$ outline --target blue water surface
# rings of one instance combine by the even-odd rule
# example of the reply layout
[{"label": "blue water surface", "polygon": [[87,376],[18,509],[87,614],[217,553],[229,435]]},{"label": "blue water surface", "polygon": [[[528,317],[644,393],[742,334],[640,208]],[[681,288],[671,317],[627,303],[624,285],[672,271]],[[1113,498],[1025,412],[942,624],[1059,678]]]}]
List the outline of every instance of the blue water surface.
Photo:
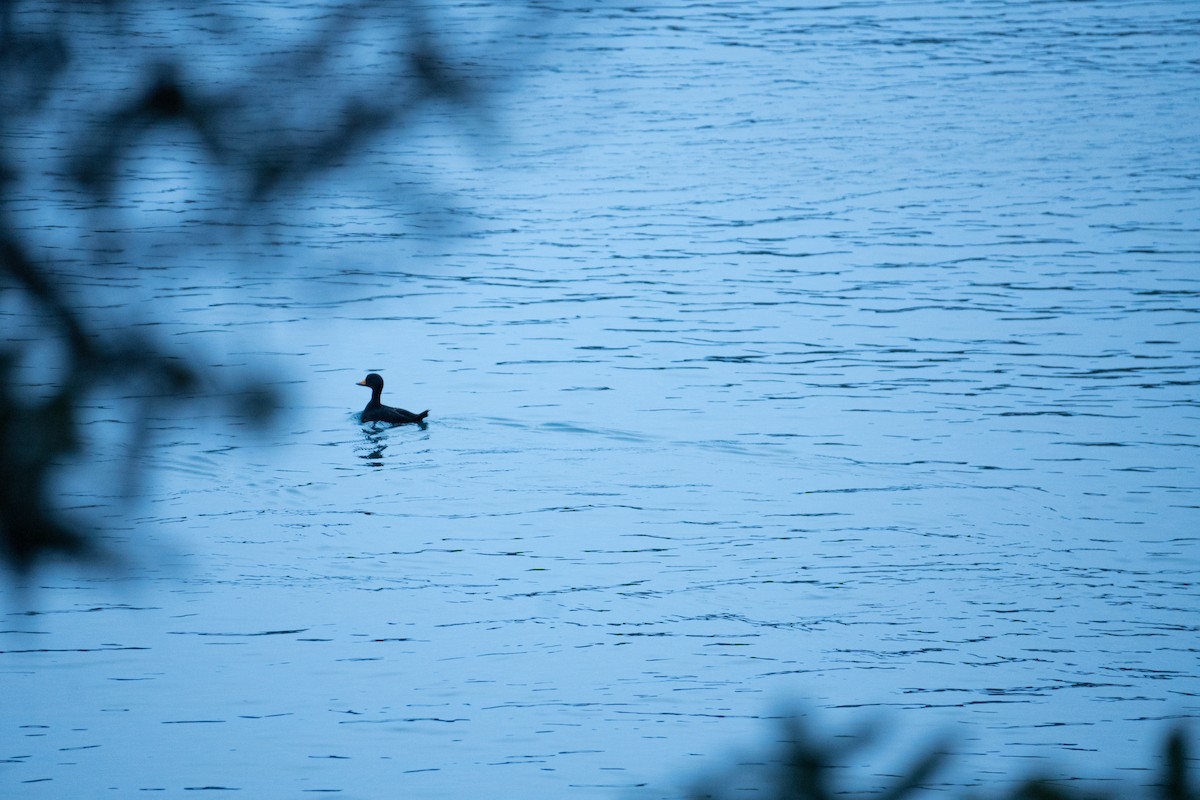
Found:
[{"label": "blue water surface", "polygon": [[[239,218],[182,133],[148,155],[111,218],[135,233],[107,273],[87,268],[98,242],[94,216],[33,183],[17,213],[41,242],[80,264],[70,290],[117,326],[143,323],[204,365],[252,373],[288,398],[280,422],[265,434],[220,413],[156,417],[139,501],[125,499],[121,476],[131,407],[118,396],[89,408],[90,458],[61,487],[72,504],[108,522],[110,542],[134,559],[120,574],[59,567],[8,593],[0,630],[0,794],[21,798],[179,796],[199,788],[244,796],[678,798],[696,777],[760,754],[779,716],[799,709],[822,737],[879,721],[883,744],[853,761],[849,785],[878,790],[926,743],[944,736],[959,755],[940,788],[996,785],[1031,773],[1147,782],[1161,735],[1197,713],[1198,356],[1200,219],[1200,16],[1192,3],[990,2],[671,3],[641,7],[556,3],[537,13],[501,3],[432,4],[428,16],[445,42],[505,78],[480,117],[450,103],[431,110],[271,216]],[[222,11],[238,42],[197,64],[194,80],[220,82],[299,39],[323,19],[322,5],[252,2]],[[158,28],[143,20],[96,92],[113,92],[161,47],[209,41],[212,18],[166,10]],[[359,426],[368,370],[385,375],[385,402],[431,412],[427,427]],[[330,67],[336,80],[357,81],[387,51],[372,20],[357,20],[358,57]],[[54,172],[47,141],[32,133],[14,143]],[[37,321],[6,307],[16,338]],[[26,367],[31,391],[55,374]]]}]

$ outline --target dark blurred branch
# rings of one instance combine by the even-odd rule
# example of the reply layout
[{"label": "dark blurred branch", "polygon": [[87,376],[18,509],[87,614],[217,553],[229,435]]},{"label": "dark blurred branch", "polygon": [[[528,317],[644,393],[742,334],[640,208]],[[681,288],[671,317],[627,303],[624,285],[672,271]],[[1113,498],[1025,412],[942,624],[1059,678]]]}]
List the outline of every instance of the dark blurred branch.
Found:
[{"label": "dark blurred branch", "polygon": [[[820,739],[807,728],[800,717],[787,717],[782,722],[782,735],[776,753],[766,756],[761,766],[747,767],[710,780],[693,790],[692,800],[720,800],[745,792],[761,792],[775,800],[843,800],[851,796],[847,789],[838,785],[837,777],[845,772],[844,763],[847,757],[869,745],[874,737],[865,733],[836,740]],[[924,789],[947,759],[949,753],[939,744],[914,761],[907,771],[882,793],[874,796],[883,800],[904,800]]]},{"label": "dark blurred branch", "polygon": [[1163,800],[1200,800],[1200,787],[1193,788],[1189,779],[1188,768],[1191,758],[1189,754],[1188,740],[1182,728],[1178,728],[1169,735],[1165,747],[1163,769],[1164,773],[1163,788]]},{"label": "dark blurred branch", "polygon": [[839,737],[836,741],[818,737],[797,718],[787,718],[782,722],[783,734],[775,751],[745,760],[740,767],[711,775],[690,792],[690,800],[732,800],[736,797],[758,796],[779,800],[866,800],[908,800],[922,796],[968,798],[979,800],[1200,800],[1200,794],[1190,785],[1187,737],[1181,727],[1170,732],[1164,742],[1160,780],[1150,787],[1123,785],[1101,794],[1078,786],[1079,780],[1067,782],[1038,778],[1018,782],[1011,789],[950,792],[944,784],[934,785],[933,780],[950,759],[946,745],[937,745],[913,760],[904,773],[882,791],[857,792],[841,784],[856,777],[846,764],[846,757],[870,743],[872,736]]},{"label": "dark blurred branch", "polygon": [[71,399],[62,391],[40,403],[31,405],[20,403],[11,393],[13,365],[12,353],[4,352],[0,354],[0,462],[0,553],[11,566],[21,571],[29,570],[39,558],[51,552],[78,558],[95,556],[97,549],[84,533],[63,522],[48,491],[49,479],[56,465],[78,451]]},{"label": "dark blurred branch", "polygon": [[[72,300],[79,273],[136,268],[107,262],[104,251],[125,252],[138,237],[139,220],[122,225],[122,191],[150,148],[197,142],[201,158],[220,176],[224,209],[270,209],[271,204],[304,191],[311,182],[353,163],[378,137],[403,129],[416,112],[432,102],[462,107],[461,122],[476,119],[497,78],[450,53],[417,3],[370,0],[332,4],[286,52],[261,56],[241,38],[246,20],[235,6],[188,0],[169,6],[132,0],[0,2],[0,315],[18,309],[26,326],[20,336],[8,335],[0,353],[0,562],[27,572],[45,556],[94,557],[101,552],[94,522],[69,513],[53,488],[66,467],[87,463],[87,441],[79,417],[83,408],[105,390],[127,407],[127,487],[151,438],[146,420],[162,408],[233,399],[236,414],[264,420],[276,400],[251,381],[231,380],[195,364],[130,320],[117,327]],[[91,266],[59,263],[60,241],[42,242],[46,233],[21,227],[30,208],[63,212],[117,209],[102,221],[107,243]],[[190,44],[157,50],[157,60],[141,64],[140,23],[187,29],[199,17],[206,23]],[[52,347],[55,371],[24,383],[35,347],[42,356]],[[363,49],[374,67],[338,73],[335,67]],[[41,157],[30,158],[29,142],[48,141]],[[66,161],[66,171],[55,174],[48,152]],[[534,24],[546,14],[530,10],[519,24]],[[495,46],[505,48],[518,38],[500,33]],[[54,228],[89,236],[68,223]],[[242,70],[211,60],[230,57]],[[171,242],[182,252],[190,246],[186,238]],[[224,50],[207,51],[214,37]]]},{"label": "dark blurred branch", "polygon": [[52,273],[34,263],[25,248],[11,232],[0,228],[0,269],[14,280],[15,286],[22,290],[37,302],[51,318],[54,325],[66,335],[71,351],[82,358],[90,354],[91,342],[75,312],[63,299],[52,281]]},{"label": "dark blurred branch", "polygon": [[210,155],[219,161],[224,151],[216,104],[196,97],[180,81],[177,64],[165,63],[157,66],[149,86],[130,103],[106,115],[105,120],[92,131],[88,142],[81,146],[70,171],[79,186],[105,198],[113,191],[118,166],[126,160],[146,132],[168,124],[177,124],[196,133]]}]

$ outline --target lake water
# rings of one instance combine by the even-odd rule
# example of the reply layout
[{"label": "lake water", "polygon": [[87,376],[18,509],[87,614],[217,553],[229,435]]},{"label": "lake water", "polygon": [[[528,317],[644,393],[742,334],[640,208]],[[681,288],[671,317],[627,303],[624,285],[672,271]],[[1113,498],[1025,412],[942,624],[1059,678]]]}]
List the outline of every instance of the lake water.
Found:
[{"label": "lake water", "polygon": [[[135,564],[119,574],[56,568],[0,598],[0,795],[18,798],[192,796],[187,789],[242,796],[679,798],[694,779],[742,759],[759,760],[780,716],[799,709],[823,739],[878,721],[882,746],[855,756],[850,784],[875,790],[926,744],[943,735],[960,755],[941,786],[990,785],[1036,772],[1148,783],[1160,739],[1175,721],[1197,717],[1200,315],[1200,5],[1171,2],[837,2],[562,6],[532,29],[515,8],[483,2],[434,9],[447,41],[523,76],[492,102],[492,135],[461,133],[455,106],[430,112],[405,134],[375,142],[363,167],[322,184],[270,224],[196,226],[220,202],[193,173],[188,147],[163,149],[116,218],[139,233],[115,259],[138,267],[78,278],[78,295],[140,321],[199,361],[256,372],[288,397],[280,423],[263,435],[219,414],[158,418],[140,502],[119,500],[127,403],[95,404],[93,456],[64,492],[105,519]],[[31,188],[26,223],[70,258],[88,252],[90,217],[40,202]],[[357,425],[368,370],[386,376],[385,402],[431,412],[428,426],[375,430]],[[260,3],[234,10],[264,45],[281,47],[321,13]],[[495,54],[487,45],[513,27],[529,41]],[[199,229],[208,246],[170,247]]]}]

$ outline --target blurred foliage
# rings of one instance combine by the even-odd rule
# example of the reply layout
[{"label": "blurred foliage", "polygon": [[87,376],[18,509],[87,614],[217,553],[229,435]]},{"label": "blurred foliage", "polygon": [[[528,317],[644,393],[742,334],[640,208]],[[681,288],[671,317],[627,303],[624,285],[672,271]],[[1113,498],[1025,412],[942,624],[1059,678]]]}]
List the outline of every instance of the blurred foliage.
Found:
[{"label": "blurred foliage", "polygon": [[[100,544],[95,521],[71,515],[56,489],[64,469],[86,463],[89,449],[79,412],[98,392],[111,391],[132,404],[132,419],[145,419],[164,407],[191,408],[223,401],[230,415],[261,422],[269,419],[279,400],[245,376],[232,382],[194,363],[140,327],[103,325],[64,290],[72,274],[56,256],[55,243],[24,226],[16,207],[28,197],[26,186],[47,170],[79,197],[85,209],[111,209],[157,130],[169,127],[187,132],[220,178],[230,206],[256,210],[307,191],[315,182],[353,161],[373,138],[403,130],[415,112],[427,104],[448,102],[477,116],[500,76],[486,74],[449,52],[431,32],[427,6],[411,2],[331,2],[328,13],[318,14],[287,53],[259,59],[234,82],[204,79],[210,46],[236,44],[242,34],[229,4],[181,0],[166,8],[157,3],[122,0],[0,0],[0,318],[10,327],[14,309],[31,309],[41,325],[35,336],[7,331],[0,349],[0,562],[26,573],[51,555],[96,560],[117,558]],[[939,747],[916,759],[883,790],[858,795],[838,784],[847,771],[843,762],[866,738],[824,743],[790,719],[778,752],[707,782],[690,793],[693,800],[754,796],[786,800],[845,800],[854,796],[903,800],[927,790],[949,757]],[[997,796],[1017,800],[1080,800],[1097,797],[1156,797],[1162,800],[1199,800],[1187,776],[1190,758],[1185,736],[1178,730],[1167,739],[1157,794],[1128,788],[1100,796],[1051,780],[1028,780]],[[144,18],[169,27],[172,16],[206,16],[213,40],[160,49],[154,62],[137,62],[135,41]],[[364,27],[389,55],[355,81],[332,82],[323,66],[360,46]],[[29,162],[17,148],[18,132],[50,136],[58,163]],[[128,471],[135,472],[150,433],[135,423],[127,433]],[[103,70],[126,76],[127,88],[110,90],[117,98],[88,96]],[[137,220],[110,230],[111,217],[96,218],[108,237],[137,237]],[[44,359],[47,345],[53,351],[51,379],[30,360]],[[113,269],[98,250],[90,270]],[[290,90],[285,95],[276,90],[284,77]]]},{"label": "blurred foliage", "polygon": [[[287,197],[295,199],[359,158],[370,141],[402,131],[415,112],[431,103],[449,103],[468,112],[457,116],[466,126],[498,79],[453,53],[431,33],[429,4],[366,1],[274,7],[289,47],[260,54],[252,17],[237,3],[36,0],[0,0],[0,314],[7,331],[0,349],[0,562],[26,573],[49,555],[83,558],[113,557],[99,545],[98,521],[68,512],[57,488],[67,467],[87,465],[88,441],[79,414],[101,391],[130,404],[125,485],[129,486],[150,434],[141,419],[169,407],[188,414],[223,397],[243,419],[266,420],[278,401],[247,375],[232,379],[193,362],[129,313],[121,326],[98,318],[69,291],[82,278],[140,266],[110,262],[104,253],[122,251],[145,231],[121,194],[153,149],[184,140],[219,184],[224,207],[258,213]],[[105,241],[83,265],[62,260],[61,231],[93,216],[89,231]],[[357,58],[371,66],[334,75],[330,63]],[[63,217],[50,226],[29,224],[30,210]],[[171,245],[176,254],[201,247],[182,232]],[[167,46],[147,46],[181,31],[192,32]],[[515,32],[497,38],[497,47],[511,47]],[[53,158],[29,155],[36,141]],[[534,10],[520,18],[533,25],[541,12]]]},{"label": "blurred foliage", "polygon": [[[876,739],[872,732],[829,739],[813,733],[799,716],[784,718],[775,751],[741,760],[739,766],[707,777],[691,790],[688,800],[726,800],[749,797],[783,800],[904,800],[921,797],[953,797],[965,800],[1183,800],[1200,800],[1200,788],[1190,783],[1189,770],[1191,765],[1188,738],[1181,727],[1170,732],[1163,743],[1161,763],[1147,771],[1158,778],[1147,787],[1123,784],[1100,791],[1075,784],[1087,785],[1081,778],[1069,782],[1040,776],[1014,782],[1005,789],[965,789],[944,783],[939,774],[952,758],[945,743],[935,746],[888,779],[888,786],[857,790],[844,784],[866,776],[852,758]],[[1000,783],[992,776],[986,781],[991,786]]]}]

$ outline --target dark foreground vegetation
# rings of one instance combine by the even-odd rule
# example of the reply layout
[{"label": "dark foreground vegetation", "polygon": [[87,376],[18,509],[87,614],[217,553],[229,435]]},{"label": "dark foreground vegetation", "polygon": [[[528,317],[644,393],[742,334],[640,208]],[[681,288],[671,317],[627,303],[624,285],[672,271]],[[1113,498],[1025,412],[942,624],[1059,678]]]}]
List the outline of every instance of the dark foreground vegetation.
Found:
[{"label": "dark foreground vegetation", "polygon": [[[362,160],[365,148],[382,136],[403,135],[414,115],[432,104],[450,105],[463,129],[473,125],[504,77],[482,69],[435,37],[424,4],[375,0],[332,3],[327,13],[308,15],[283,32],[294,45],[287,53],[261,45],[262,24],[239,5],[189,0],[168,4],[138,0],[0,0],[0,317],[5,329],[0,345],[0,565],[25,574],[49,556],[96,561],[122,557],[101,547],[99,516],[74,508],[59,495],[65,470],[87,464],[89,438],[80,413],[88,407],[110,407],[123,424],[127,467],[112,476],[111,496],[128,495],[150,436],[145,420],[164,412],[219,414],[252,424],[266,421],[277,402],[254,376],[199,365],[155,330],[141,308],[122,309],[122,325],[103,317],[71,291],[79,284],[135,280],[140,265],[113,255],[133,251],[150,235],[170,238],[157,244],[184,258],[206,245],[189,232],[224,224],[223,234],[270,225],[277,203],[298,200]],[[128,183],[165,148],[205,176],[210,209],[197,204],[174,233],[151,233],[125,194]],[[496,48],[510,48],[546,15],[531,6],[513,11],[524,27],[497,39]],[[362,55],[365,46],[379,66],[334,77],[328,65]],[[212,208],[233,209],[233,221],[214,219]],[[176,39],[170,48],[143,44]]]},{"label": "dark foreground vegetation", "polygon": [[[421,5],[363,0],[341,4],[313,25],[291,53],[266,57],[235,81],[208,81],[206,43],[159,50],[154,61],[138,62],[139,14],[155,15],[160,27],[204,16],[211,39],[219,41],[227,5],[181,0],[165,10],[159,2],[78,0],[0,1],[0,316],[6,326],[0,345],[0,563],[25,574],[52,556],[94,561],[121,557],[100,546],[99,523],[55,494],[62,474],[88,459],[88,440],[81,411],[100,397],[126,405],[127,474],[112,476],[121,488],[128,485],[151,435],[140,422],[165,409],[223,405],[230,416],[261,423],[269,418],[277,400],[245,375],[214,373],[188,359],[132,316],[124,328],[96,318],[65,289],[78,276],[115,275],[137,268],[109,257],[138,234],[140,224],[120,210],[123,182],[163,129],[186,132],[222,183],[230,206],[265,215],[280,198],[300,196],[356,159],[374,138],[402,133],[416,112],[432,103],[453,103],[468,122],[507,76],[482,73],[438,41]],[[690,793],[693,800],[729,800],[752,797],[780,800],[842,800],[868,797],[901,800],[932,791],[942,796],[1005,800],[1084,800],[1088,798],[1200,799],[1188,775],[1192,757],[1181,729],[1167,736],[1151,788],[1116,786],[1102,793],[1067,782],[1031,779],[1001,788],[958,789],[939,785],[940,774],[953,758],[938,750],[917,759],[883,789],[857,789],[845,759],[866,740],[823,741],[793,720],[785,724],[777,752],[712,775]],[[85,260],[62,261],[62,232],[33,229],[26,222],[29,207],[56,201],[75,223],[91,219],[106,241]],[[356,82],[331,84],[320,66],[352,49],[366,26],[394,42],[380,68]],[[125,76],[130,88],[116,99],[88,97],[87,87],[104,83],[104,70]],[[49,139],[55,163],[26,159],[22,142]],[[275,88],[283,75],[294,89],[293,108],[281,109]],[[515,49],[514,40],[535,41],[526,28],[496,46]],[[183,235],[172,243],[177,252],[200,246]],[[538,25],[542,17],[532,2],[524,23]],[[222,47],[244,34],[230,23]]]},{"label": "dark foreground vegetation", "polygon": [[[999,781],[992,776],[970,789],[946,782],[943,774],[954,765],[949,747],[937,747],[916,758],[897,774],[884,780],[863,775],[862,768],[853,766],[852,757],[874,742],[874,735],[828,738],[813,733],[798,717],[784,720],[775,748],[770,752],[754,754],[754,759],[742,759],[738,766],[713,773],[697,783],[688,796],[689,800],[734,800],[738,798],[762,798],[766,800],[911,800],[919,798],[943,797],[958,800],[1172,800],[1200,800],[1200,789],[1190,777],[1194,760],[1185,729],[1176,727],[1164,739],[1158,764],[1146,764],[1146,779],[1136,782],[1107,781],[1102,788],[1095,788],[1101,781],[1082,776],[1068,780],[1036,776]],[[876,782],[882,785],[867,788],[855,788]]]}]

